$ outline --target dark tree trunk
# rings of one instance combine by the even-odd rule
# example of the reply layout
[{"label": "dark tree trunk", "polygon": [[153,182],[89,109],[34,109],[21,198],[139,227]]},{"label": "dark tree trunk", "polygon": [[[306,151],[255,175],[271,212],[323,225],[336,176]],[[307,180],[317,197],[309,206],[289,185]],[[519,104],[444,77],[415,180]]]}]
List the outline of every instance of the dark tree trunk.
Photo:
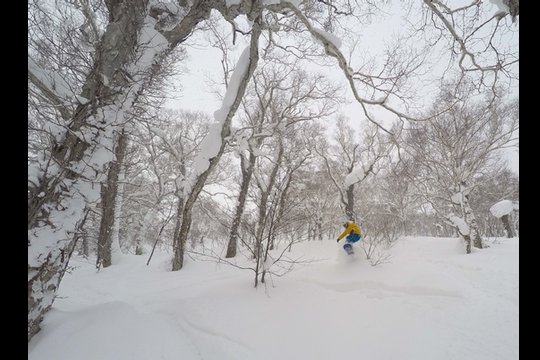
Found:
[{"label": "dark tree trunk", "polygon": [[173,235],[173,249],[175,249],[179,246],[178,242],[180,238],[179,235],[182,222],[182,216],[184,208],[184,201],[183,197],[180,197],[183,195],[179,195],[178,198],[177,212],[176,215],[175,227]]},{"label": "dark tree trunk", "polygon": [[468,235],[464,235],[466,236],[463,236],[465,242],[466,252],[468,254],[470,254],[472,250],[471,246],[471,237]]},{"label": "dark tree trunk", "polygon": [[110,163],[107,179],[105,184],[101,185],[101,218],[100,229],[98,237],[97,258],[96,266],[99,268],[102,266],[107,267],[112,264],[112,258],[111,249],[113,230],[117,214],[115,213],[118,194],[118,181],[126,149],[127,142],[126,133],[122,130],[118,136],[118,141],[115,150],[115,160]]},{"label": "dark tree trunk", "polygon": [[503,224],[507,234],[507,238],[513,238],[515,235],[509,220],[509,215],[505,215],[501,217],[501,220]]},{"label": "dark tree trunk", "polygon": [[347,219],[354,222],[356,221],[355,217],[354,208],[354,184],[348,187],[346,192],[347,196],[347,202],[345,211],[346,213]]}]

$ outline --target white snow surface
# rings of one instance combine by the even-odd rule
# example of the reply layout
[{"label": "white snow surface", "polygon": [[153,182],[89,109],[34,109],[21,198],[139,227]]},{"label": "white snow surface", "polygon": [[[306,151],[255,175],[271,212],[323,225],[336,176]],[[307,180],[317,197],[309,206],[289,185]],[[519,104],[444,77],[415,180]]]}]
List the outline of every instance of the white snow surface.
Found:
[{"label": "white snow surface", "polygon": [[455,204],[460,204],[462,203],[463,195],[461,192],[456,192],[458,193],[454,193],[451,197],[451,201]]},{"label": "white snow surface", "polygon": [[491,214],[496,217],[499,218],[505,215],[507,215],[511,213],[514,209],[514,205],[512,201],[510,200],[502,200],[493,205],[490,209]]},{"label": "white snow surface", "polygon": [[504,1],[500,0],[490,0],[490,2],[496,6],[499,10],[500,11],[508,13],[509,11],[509,9],[507,5],[502,2]]},{"label": "white snow surface", "polygon": [[62,99],[67,103],[76,96],[71,87],[60,75],[53,72],[42,69],[29,55],[28,57],[28,70],[52,92],[57,96]]},{"label": "white snow surface", "polygon": [[341,39],[340,39],[334,35],[325,31],[324,30],[313,27],[313,31],[314,31],[325,38],[328,42],[332,43],[335,47],[339,49],[341,46]]},{"label": "white snow surface", "polygon": [[455,215],[450,215],[449,218],[453,224],[459,228],[459,232],[463,235],[469,235],[470,233],[470,229],[464,219],[459,217]]},{"label": "white snow surface", "polygon": [[362,168],[355,168],[357,169],[353,169],[353,171],[347,175],[346,176],[344,180],[344,187],[347,188],[351,185],[356,183],[362,180],[365,175],[365,174]]},{"label": "white snow surface", "polygon": [[[150,265],[146,267],[147,256],[125,255],[119,264],[96,272],[93,259],[72,258],[74,270],[66,274],[52,309],[45,317],[42,330],[28,345],[28,360],[83,360],[248,360],[351,359],[404,360],[437,359],[513,360],[519,358],[519,238],[488,239],[490,247],[465,255],[463,244],[456,238],[405,237],[391,249],[391,262],[372,267],[357,246],[356,254],[349,258],[334,240],[304,242],[293,246],[290,258],[310,261],[297,266],[285,276],[271,278],[257,289],[253,287],[253,273],[223,264],[186,257],[184,269],[176,272],[169,271],[171,254],[155,253]],[[247,265],[248,259],[238,254],[237,263]]]}]

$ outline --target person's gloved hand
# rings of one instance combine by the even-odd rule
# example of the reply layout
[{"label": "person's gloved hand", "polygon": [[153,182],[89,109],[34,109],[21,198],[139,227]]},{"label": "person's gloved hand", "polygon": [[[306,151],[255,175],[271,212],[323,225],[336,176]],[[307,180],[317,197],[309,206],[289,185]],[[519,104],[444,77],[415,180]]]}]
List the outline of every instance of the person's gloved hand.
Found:
[{"label": "person's gloved hand", "polygon": [[340,239],[337,239],[336,242],[339,242]]}]

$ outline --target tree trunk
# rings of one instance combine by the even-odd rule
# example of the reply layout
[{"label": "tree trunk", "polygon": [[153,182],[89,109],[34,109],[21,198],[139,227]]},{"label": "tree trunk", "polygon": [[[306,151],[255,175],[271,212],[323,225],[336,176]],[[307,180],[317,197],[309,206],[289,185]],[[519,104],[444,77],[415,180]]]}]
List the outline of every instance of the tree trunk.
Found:
[{"label": "tree trunk", "polygon": [[[259,272],[261,265],[261,257],[262,251],[263,237],[265,226],[267,210],[267,203],[269,194],[268,189],[265,190],[261,189],[261,201],[259,205],[258,223],[256,229],[254,253],[254,258],[256,262],[255,273],[255,281],[254,286],[257,287],[258,281]],[[272,183],[272,175],[269,182]]]},{"label": "tree trunk", "polygon": [[321,241],[323,240],[323,228],[322,230],[323,218],[320,216],[317,218],[316,227],[318,234],[318,240]]},{"label": "tree trunk", "polygon": [[[281,165],[283,153],[283,144],[280,142],[276,161],[269,176],[267,189],[263,189],[261,184],[259,184],[261,192],[261,201],[259,205],[259,216],[255,241],[255,258],[256,262],[255,279],[255,287],[257,287],[259,270],[264,261],[262,256],[263,240],[263,236],[266,226],[268,211],[268,199],[274,187],[275,182],[278,170]],[[267,249],[269,245],[267,242]]]},{"label": "tree trunk", "polygon": [[267,242],[264,260],[266,262],[269,250],[274,250],[275,246],[275,241],[280,221],[279,216],[280,218],[279,210],[280,212],[279,204],[276,210],[276,203],[278,195],[274,199],[274,203],[271,207],[268,215],[267,215],[270,221],[267,237]]},{"label": "tree trunk", "polygon": [[262,262],[262,266],[261,283],[265,283],[265,277],[268,270],[267,265],[269,250],[272,250],[272,246],[274,234],[275,232],[274,228],[275,222],[275,211],[272,211],[272,215],[270,217],[270,226],[267,237],[267,241],[266,245]]},{"label": "tree trunk", "polygon": [[507,238],[512,238],[515,236],[511,225],[509,219],[509,215],[505,215],[501,217],[501,220],[503,224],[507,234]]},{"label": "tree trunk", "polygon": [[463,196],[463,204],[465,216],[465,219],[471,230],[471,236],[473,243],[474,247],[481,249],[485,247],[481,236],[479,230],[479,226],[473,211],[469,203],[469,194]]},{"label": "tree trunk", "polygon": [[464,235],[463,237],[465,242],[466,250],[466,254],[470,254],[472,250],[471,245],[471,239],[470,235]]},{"label": "tree trunk", "polygon": [[[179,246],[178,242],[180,238],[179,235],[182,222],[182,216],[184,208],[185,203],[185,199],[183,193],[183,188],[176,189],[176,196],[178,201],[177,208],[176,216],[175,227],[173,235],[173,251]],[[180,174],[184,179],[186,176],[186,171],[185,158],[184,148],[182,144],[180,144],[181,154],[182,158],[180,166]]]},{"label": "tree trunk", "polygon": [[89,254],[89,252],[88,239],[87,234],[82,234],[81,238],[82,240],[82,255],[86,258],[88,258]]},{"label": "tree trunk", "polygon": [[[224,151],[226,143],[224,139],[230,135],[230,129],[232,118],[239,106],[246,89],[248,83],[257,65],[259,57],[258,47],[260,34],[261,34],[260,15],[255,20],[253,25],[249,50],[249,62],[245,74],[239,74],[240,78],[240,82],[236,94],[232,94],[234,97],[232,104],[227,104],[220,110],[227,110],[227,113],[222,125],[221,136],[221,144],[219,150],[212,158],[208,159],[208,167],[195,177],[194,184],[190,191],[185,204],[182,217],[182,222],[177,241],[178,246],[175,250],[172,267],[173,271],[180,270],[183,266],[185,246],[192,220],[192,209],[209,175],[217,165]],[[236,76],[236,69],[232,76]],[[228,110],[226,106],[230,106]]]},{"label": "tree trunk", "polygon": [[275,239],[283,218],[284,218],[286,205],[288,199],[289,189],[293,179],[292,174],[289,174],[284,188],[279,197],[279,202],[277,215],[275,218],[275,223],[272,228],[274,229],[271,233],[270,250],[275,250]]},{"label": "tree trunk", "polygon": [[237,250],[237,245],[238,231],[244,209],[248,191],[255,163],[256,157],[253,152],[250,152],[249,157],[249,163],[247,169],[244,170],[243,163],[243,157],[241,158],[242,174],[242,181],[238,201],[234,218],[232,223],[228,245],[227,247],[226,258],[231,258],[236,256]]},{"label": "tree trunk", "polygon": [[178,242],[180,238],[179,235],[182,222],[182,216],[184,208],[184,199],[182,195],[177,195],[178,201],[176,216],[175,227],[173,235],[173,250],[174,250],[179,246]]},{"label": "tree trunk", "polygon": [[[80,231],[78,233],[75,238],[75,241],[79,242],[80,239],[82,241],[81,246],[81,248],[82,254],[84,258],[88,258],[89,254],[88,234],[85,228],[85,224],[89,213],[88,207],[84,212],[84,216],[79,227]],[[78,255],[81,255],[80,251]]]},{"label": "tree trunk", "polygon": [[[41,329],[40,326],[44,316],[51,308],[60,283],[65,273],[68,263],[76,244],[76,241],[71,241],[56,253],[49,252],[46,261],[39,267],[28,267],[29,273],[34,275],[28,282],[28,342]],[[53,259],[53,254],[56,255]]]},{"label": "tree trunk", "polygon": [[101,185],[101,218],[100,229],[98,237],[98,246],[96,267],[100,268],[100,266],[109,267],[112,263],[112,251],[111,247],[113,236],[113,232],[117,215],[116,210],[118,198],[118,181],[125,153],[127,141],[125,132],[122,130],[118,136],[118,141],[115,150],[115,160],[110,163],[107,179],[105,183]]},{"label": "tree trunk", "polygon": [[466,220],[452,214],[450,216],[446,216],[446,220],[452,225],[455,232],[458,237],[463,239],[465,243],[466,251],[467,254],[470,254],[472,251],[471,247],[472,243],[471,235],[471,231],[470,227],[466,224]]},{"label": "tree trunk", "polygon": [[356,221],[355,217],[354,208],[354,184],[353,184],[348,187],[346,192],[347,196],[347,202],[345,212],[348,220],[355,222]]}]

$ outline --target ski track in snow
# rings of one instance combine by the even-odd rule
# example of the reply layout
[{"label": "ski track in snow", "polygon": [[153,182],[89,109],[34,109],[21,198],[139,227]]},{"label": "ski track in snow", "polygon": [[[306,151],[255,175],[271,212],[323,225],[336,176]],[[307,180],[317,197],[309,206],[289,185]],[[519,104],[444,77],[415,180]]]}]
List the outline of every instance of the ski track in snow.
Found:
[{"label": "ski track in snow", "polygon": [[463,298],[463,295],[459,292],[429,287],[415,286],[410,286],[406,287],[400,286],[390,285],[380,282],[368,281],[345,282],[341,283],[337,282],[333,283],[319,281],[311,279],[304,279],[304,281],[317,285],[328,290],[346,293],[349,292],[361,292],[367,290],[374,290],[383,293],[392,293],[416,296],[437,296],[450,297]]},{"label": "ski track in snow", "polygon": [[213,337],[215,337],[227,340],[227,341],[237,345],[242,348],[253,350],[247,346],[239,341],[236,340],[224,334],[219,333],[209,328],[208,328],[198,325],[194,322],[185,318],[184,317],[184,321],[193,329],[197,330],[197,331]]}]

